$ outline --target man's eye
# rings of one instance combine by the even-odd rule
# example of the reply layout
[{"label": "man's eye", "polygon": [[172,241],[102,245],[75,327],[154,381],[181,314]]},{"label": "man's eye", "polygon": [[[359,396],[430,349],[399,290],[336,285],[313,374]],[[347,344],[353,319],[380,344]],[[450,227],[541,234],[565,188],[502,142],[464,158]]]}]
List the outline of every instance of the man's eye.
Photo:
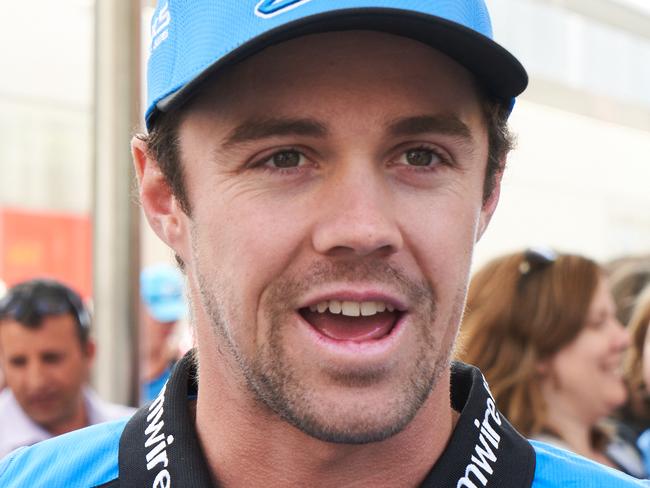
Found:
[{"label": "man's eye", "polygon": [[431,149],[425,148],[417,148],[408,150],[404,154],[405,163],[411,166],[424,167],[432,166],[443,162],[441,157],[436,152]]},{"label": "man's eye", "polygon": [[18,368],[26,366],[28,360],[24,357],[13,357],[9,359],[9,364],[13,367]]},{"label": "man's eye", "polygon": [[304,163],[304,156],[299,152],[295,150],[284,150],[286,151],[281,151],[274,154],[267,160],[267,164],[277,168],[292,168],[300,166]]},{"label": "man's eye", "polygon": [[44,353],[42,356],[42,361],[47,364],[56,364],[60,363],[63,359],[63,355],[58,353]]}]

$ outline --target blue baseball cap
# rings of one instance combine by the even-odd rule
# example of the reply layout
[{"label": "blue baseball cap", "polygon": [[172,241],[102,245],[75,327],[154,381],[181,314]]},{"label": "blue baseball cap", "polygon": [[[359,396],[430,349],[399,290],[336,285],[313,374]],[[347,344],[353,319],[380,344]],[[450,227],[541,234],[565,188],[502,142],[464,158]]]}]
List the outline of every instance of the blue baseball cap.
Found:
[{"label": "blue baseball cap", "polygon": [[166,264],[156,264],[143,269],[140,275],[140,292],[142,300],[153,317],[160,322],[172,322],[180,320],[184,315],[186,311],[186,306],[184,294],[184,283],[181,273],[173,266]]},{"label": "blue baseball cap", "polygon": [[516,58],[493,40],[490,18],[484,0],[160,0],[152,18],[150,55],[148,65],[146,125],[151,130],[158,115],[181,105],[204,79],[219,69],[239,62],[271,45],[308,34],[349,30],[374,30],[411,38],[427,44],[444,53],[473,73],[487,92],[512,108],[515,98],[526,88],[528,81],[526,71]]}]

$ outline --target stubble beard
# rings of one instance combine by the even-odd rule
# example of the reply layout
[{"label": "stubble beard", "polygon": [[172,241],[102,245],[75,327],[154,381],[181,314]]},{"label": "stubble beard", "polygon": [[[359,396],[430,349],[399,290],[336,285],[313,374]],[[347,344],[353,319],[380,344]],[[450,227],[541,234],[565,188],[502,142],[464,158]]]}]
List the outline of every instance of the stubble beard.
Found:
[{"label": "stubble beard", "polygon": [[59,404],[53,409],[48,409],[45,413],[41,409],[36,410],[28,407],[24,409],[32,419],[36,423],[45,430],[49,432],[55,432],[59,435],[62,427],[72,421],[75,417],[79,408],[83,408],[83,394],[81,391],[78,395],[70,396],[63,394],[59,396]]},{"label": "stubble beard", "polygon": [[[202,274],[197,277],[202,304],[211,319],[212,330],[238,366],[246,387],[257,403],[265,407],[308,435],[326,442],[350,444],[363,444],[385,440],[402,431],[412,420],[424,404],[441,377],[449,372],[451,345],[438,343],[433,333],[435,327],[456,327],[460,311],[440,323],[436,308],[436,297],[433,286],[426,282],[414,282],[384,261],[377,260],[372,262],[346,263],[320,263],[300,275],[300,281],[289,278],[280,279],[270,287],[262,302],[269,325],[267,340],[252,357],[245,356],[232,334],[233,328],[245,326],[241,322],[242,308],[236,305],[234,290],[215,290]],[[417,329],[419,346],[403,379],[396,385],[395,394],[374,408],[368,405],[340,405],[334,399],[327,404],[301,376],[300,370],[290,362],[283,335],[287,329],[285,323],[294,310],[287,310],[286,304],[310,288],[321,283],[355,281],[360,281],[388,284],[403,293],[417,309],[408,311],[414,315],[409,326]],[[371,373],[350,373],[336,378],[339,383],[348,387],[362,385],[366,388],[383,379],[382,371]]]}]

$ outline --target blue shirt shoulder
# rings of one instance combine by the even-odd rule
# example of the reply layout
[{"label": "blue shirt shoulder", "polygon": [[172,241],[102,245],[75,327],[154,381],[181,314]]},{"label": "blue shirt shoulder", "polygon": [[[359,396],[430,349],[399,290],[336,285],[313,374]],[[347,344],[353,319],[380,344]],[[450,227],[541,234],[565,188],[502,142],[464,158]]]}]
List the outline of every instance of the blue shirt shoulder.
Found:
[{"label": "blue shirt shoulder", "polygon": [[104,484],[118,477],[118,452],[121,434],[128,419],[121,420],[95,425],[53,438],[28,447],[21,448],[8,455],[0,461],[0,487],[28,487],[32,488],[49,487],[70,487],[74,486],[93,487]]},{"label": "blue shirt shoulder", "polygon": [[640,487],[650,488],[650,481],[645,481],[632,478],[617,470],[607,467],[565,450],[539,441],[530,440],[536,454],[536,464],[533,488],[555,488],[559,487],[568,488],[629,488]]},{"label": "blue shirt shoulder", "polygon": [[[118,478],[118,454],[120,438],[128,419],[96,425],[45,441],[30,447],[18,449],[0,461],[0,487],[28,486],[32,488],[81,486],[86,487],[98,487]],[[536,460],[533,488],[631,488],[638,487],[650,488],[650,481],[636,480],[616,470],[606,467],[564,450],[538,441],[529,441],[535,450]]]}]

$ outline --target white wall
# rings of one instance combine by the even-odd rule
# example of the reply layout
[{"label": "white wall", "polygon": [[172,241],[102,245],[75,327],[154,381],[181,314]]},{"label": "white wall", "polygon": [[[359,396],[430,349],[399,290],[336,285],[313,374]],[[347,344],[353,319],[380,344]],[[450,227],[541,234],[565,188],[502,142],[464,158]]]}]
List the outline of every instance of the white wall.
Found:
[{"label": "white wall", "polygon": [[477,265],[493,255],[531,245],[550,245],[566,251],[582,252],[599,259],[606,259],[629,253],[648,253],[650,249],[650,132],[614,124],[520,99],[510,120],[518,138],[518,148],[512,153],[504,180],[500,205],[489,228],[477,250],[475,261]]}]

